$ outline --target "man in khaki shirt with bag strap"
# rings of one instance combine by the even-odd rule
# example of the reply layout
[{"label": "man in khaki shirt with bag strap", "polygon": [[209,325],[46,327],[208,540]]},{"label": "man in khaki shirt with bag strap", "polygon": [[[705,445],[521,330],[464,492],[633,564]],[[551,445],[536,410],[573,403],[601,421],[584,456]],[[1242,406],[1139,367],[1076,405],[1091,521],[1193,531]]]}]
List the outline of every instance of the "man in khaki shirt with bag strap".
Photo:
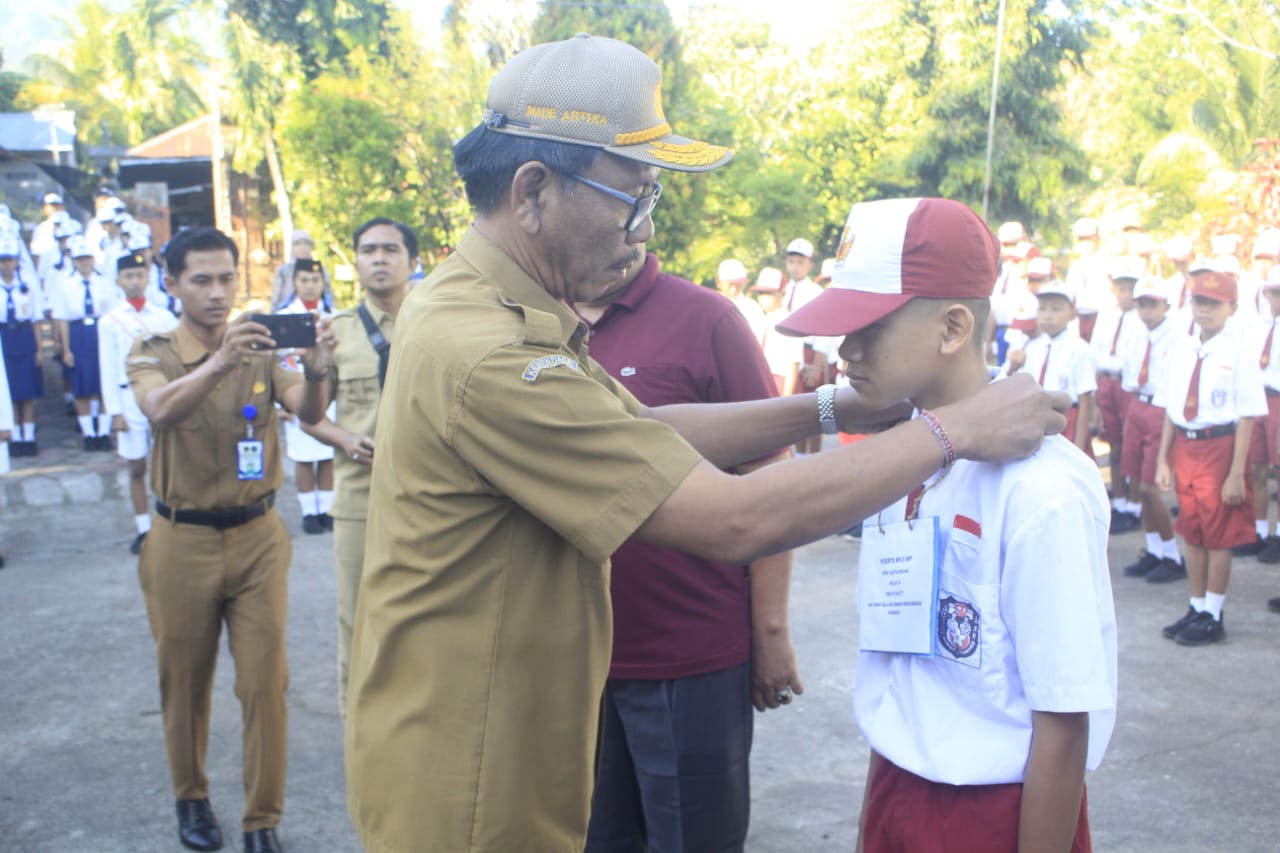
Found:
[{"label": "man in khaki shirt with bag strap", "polygon": [[351,635],[364,550],[377,415],[396,315],[408,291],[408,280],[419,258],[416,234],[403,224],[379,217],[362,224],[353,234],[357,273],[366,297],[358,307],[340,312],[331,323],[338,345],[331,370],[331,390],[337,405],[336,421],[324,420],[302,429],[341,452],[335,456],[335,501],[330,513],[334,520],[337,581],[339,708],[345,718]]}]

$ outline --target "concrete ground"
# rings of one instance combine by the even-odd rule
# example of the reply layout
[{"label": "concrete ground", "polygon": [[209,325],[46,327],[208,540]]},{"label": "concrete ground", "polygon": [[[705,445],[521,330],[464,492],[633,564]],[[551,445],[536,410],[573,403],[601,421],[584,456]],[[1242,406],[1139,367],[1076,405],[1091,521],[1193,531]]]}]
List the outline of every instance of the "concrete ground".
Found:
[{"label": "concrete ground", "polygon": [[[46,405],[40,412],[42,456],[15,461],[15,471],[0,478],[0,548],[8,564],[0,573],[0,853],[106,853],[179,851],[162,737],[152,645],[129,545],[133,534],[123,466],[112,454],[82,454],[70,419]],[[1280,681],[1276,676],[1280,617],[1265,610],[1266,597],[1280,594],[1280,569],[1238,558],[1227,607],[1227,642],[1211,648],[1187,649],[1160,638],[1159,628],[1186,610],[1185,584],[1153,585],[1120,576],[1141,545],[1140,533],[1114,537],[1110,553],[1119,626],[1121,695],[1118,724],[1105,763],[1088,781],[1095,850],[1152,853],[1280,850],[1280,739],[1277,735]],[[792,596],[792,629],[806,690],[791,707],[757,716],[753,769],[752,853],[808,853],[852,850],[868,752],[851,718],[856,619],[853,595],[857,545],[832,537],[798,551]],[[291,853],[343,853],[360,849],[346,816],[335,680],[334,578],[330,536],[303,536],[290,481],[278,505],[295,535],[290,597],[290,767],[281,841]],[[239,714],[225,651],[216,686],[208,766],[214,802],[234,851],[241,805]]]}]

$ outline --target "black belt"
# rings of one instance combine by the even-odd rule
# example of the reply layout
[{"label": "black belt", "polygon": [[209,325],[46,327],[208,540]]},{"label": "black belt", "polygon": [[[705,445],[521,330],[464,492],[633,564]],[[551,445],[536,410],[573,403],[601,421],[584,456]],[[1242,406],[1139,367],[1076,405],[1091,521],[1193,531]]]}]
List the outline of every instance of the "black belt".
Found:
[{"label": "black belt", "polygon": [[1154,396],[1153,394],[1146,394],[1138,393],[1135,398],[1141,403],[1148,404],[1152,404]]},{"label": "black belt", "polygon": [[70,326],[93,326],[96,324],[97,318],[92,317],[83,318],[69,321]]},{"label": "black belt", "polygon": [[1199,429],[1180,429],[1179,432],[1186,438],[1192,440],[1201,440],[1217,438],[1235,434],[1236,426],[1235,422],[1230,424],[1217,425]]},{"label": "black belt", "polygon": [[175,510],[158,499],[155,503],[155,510],[161,517],[179,524],[188,524],[212,527],[220,530],[242,525],[265,514],[273,506],[275,497],[273,491],[256,503],[227,510]]},{"label": "black belt", "polygon": [[1276,396],[1280,396],[1280,389],[1276,389],[1269,387],[1265,387],[1266,396],[1271,397]]},{"label": "black belt", "polygon": [[24,321],[20,320],[20,321],[0,323],[0,329],[9,330],[32,326],[32,321],[28,320]]}]

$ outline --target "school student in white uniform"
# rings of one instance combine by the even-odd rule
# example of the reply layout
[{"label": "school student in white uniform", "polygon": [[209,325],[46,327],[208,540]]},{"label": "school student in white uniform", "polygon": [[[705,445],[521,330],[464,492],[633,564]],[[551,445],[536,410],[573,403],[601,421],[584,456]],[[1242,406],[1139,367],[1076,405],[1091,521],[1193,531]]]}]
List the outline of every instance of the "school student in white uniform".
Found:
[{"label": "school student in white uniform", "polygon": [[150,304],[146,298],[148,265],[146,257],[139,251],[117,258],[117,282],[125,298],[105,313],[99,324],[98,341],[103,408],[111,423],[111,430],[116,434],[118,455],[128,461],[131,499],[137,533],[130,549],[132,554],[138,554],[151,527],[146,478],[147,458],[151,445],[150,425],[130,389],[127,373],[126,362],[131,347],[137,338],[173,331],[178,320],[171,314]]},{"label": "school student in white uniform", "polygon": [[1144,276],[1144,262],[1138,257],[1115,258],[1110,275],[1111,299],[1098,313],[1097,323],[1090,344],[1097,368],[1096,415],[1093,420],[1099,436],[1110,445],[1110,462],[1112,505],[1111,533],[1127,532],[1140,526],[1141,503],[1138,498],[1138,484],[1128,482],[1120,469],[1123,450],[1123,427],[1126,413],[1133,397],[1121,387],[1124,355],[1135,339],[1143,336],[1143,325],[1136,313],[1134,302],[1134,289],[1138,280]]},{"label": "school student in white uniform", "polygon": [[859,836],[860,851],[1082,850],[1090,844],[1083,775],[1100,764],[1114,726],[1117,684],[1116,630],[1106,553],[1110,509],[1098,470],[1062,437],[1051,436],[1031,458],[1005,464],[957,461],[943,426],[929,411],[979,393],[989,382],[982,344],[999,254],[995,237],[967,206],[942,199],[897,199],[853,205],[845,232],[858,235],[824,295],[781,325],[788,334],[848,332],[840,350],[855,390],[872,406],[909,399],[944,449],[944,465],[907,497],[864,521],[858,574],[859,644],[854,713],[872,752]]},{"label": "school student in white uniform", "polygon": [[1228,321],[1237,308],[1238,290],[1234,277],[1214,271],[1193,279],[1192,300],[1199,336],[1182,340],[1173,353],[1167,382],[1158,391],[1154,403],[1166,409],[1157,469],[1157,485],[1166,491],[1176,482],[1179,512],[1174,529],[1184,538],[1190,594],[1189,608],[1183,616],[1163,629],[1162,634],[1182,645],[1199,646],[1221,641],[1225,635],[1223,608],[1231,572],[1232,548],[1254,540],[1252,485],[1247,469],[1247,454],[1255,422],[1268,412],[1257,352]]},{"label": "school student in white uniform", "polygon": [[43,308],[39,286],[25,280],[19,270],[20,243],[12,237],[0,237],[0,346],[3,350],[10,400],[17,416],[8,448],[10,457],[36,456],[37,450],[35,431],[35,402],[44,394],[40,324],[43,320]]},{"label": "school student in white uniform", "polygon": [[1037,319],[1039,334],[1024,345],[1025,360],[1019,371],[1035,377],[1043,387],[1049,390],[1067,392],[1074,404],[1067,414],[1067,426],[1063,434],[1088,456],[1093,458],[1090,424],[1097,385],[1095,364],[1089,345],[1071,327],[1071,321],[1077,318],[1074,309],[1075,294],[1069,287],[1057,279],[1043,284],[1037,295],[1038,306]]},{"label": "school student in white uniform", "polygon": [[1141,577],[1152,583],[1169,582],[1186,576],[1186,570],[1173,530],[1173,521],[1163,494],[1155,484],[1159,449],[1165,411],[1152,403],[1161,384],[1166,381],[1172,350],[1184,337],[1171,312],[1171,289],[1165,281],[1153,275],[1141,279],[1135,287],[1134,300],[1144,334],[1132,341],[1125,355],[1122,373],[1123,388],[1135,396],[1126,413],[1121,467],[1125,477],[1139,485],[1141,501],[1141,520],[1145,531],[1146,547],[1136,562],[1125,567],[1122,574],[1129,577]]},{"label": "school student in white uniform", "polygon": [[64,277],[49,295],[51,315],[58,329],[58,338],[62,345],[63,362],[71,371],[70,380],[76,415],[84,440],[84,450],[111,451],[110,418],[101,412],[101,379],[98,348],[98,320],[120,300],[121,291],[116,284],[99,273],[94,265],[93,251],[81,237],[74,237],[68,243],[75,269],[74,273]]},{"label": "school student in white uniform", "polygon": [[[287,413],[281,413],[284,426],[287,457],[295,463],[295,478],[304,531],[309,534],[317,534],[333,529],[333,520],[329,514],[334,498],[334,449],[303,431],[297,419]],[[317,261],[307,258],[296,258],[293,267],[292,293],[287,303],[278,309],[278,313],[313,313],[319,318],[332,318],[333,312],[327,300],[323,268]],[[336,417],[336,401],[330,403],[325,416],[331,420]],[[292,353],[281,353],[286,360],[292,356],[300,370],[301,364]]]},{"label": "school student in white uniform", "polygon": [[1262,313],[1266,318],[1253,333],[1268,409],[1266,417],[1255,423],[1251,439],[1248,459],[1253,483],[1256,539],[1244,546],[1233,549],[1233,554],[1239,556],[1256,556],[1259,562],[1267,564],[1280,563],[1280,535],[1271,532],[1269,521],[1270,490],[1268,486],[1268,476],[1280,463],[1280,448],[1276,445],[1280,438],[1280,265],[1271,269],[1261,285],[1261,294],[1265,307]]}]

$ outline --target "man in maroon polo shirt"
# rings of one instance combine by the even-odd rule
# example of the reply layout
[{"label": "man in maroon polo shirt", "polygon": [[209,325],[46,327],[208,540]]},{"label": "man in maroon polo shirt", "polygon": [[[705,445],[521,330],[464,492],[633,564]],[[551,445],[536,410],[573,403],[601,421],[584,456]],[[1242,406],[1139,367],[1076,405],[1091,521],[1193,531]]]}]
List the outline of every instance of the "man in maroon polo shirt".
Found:
[{"label": "man in maroon polo shirt", "polygon": [[[787,604],[791,567],[790,551],[762,558],[748,566],[723,564],[632,538],[613,555],[614,648],[607,686],[599,774],[593,799],[586,852],[742,850],[748,828],[752,703],[759,710],[778,707],[802,691],[788,630]],[[717,293],[660,271],[658,259],[650,253],[635,275],[594,302],[574,306],[591,327],[590,350],[594,359],[647,406],[703,402],[735,402],[776,396],[774,382],[753,333],[733,303]],[[739,468],[740,473],[790,455],[786,452]]]}]

